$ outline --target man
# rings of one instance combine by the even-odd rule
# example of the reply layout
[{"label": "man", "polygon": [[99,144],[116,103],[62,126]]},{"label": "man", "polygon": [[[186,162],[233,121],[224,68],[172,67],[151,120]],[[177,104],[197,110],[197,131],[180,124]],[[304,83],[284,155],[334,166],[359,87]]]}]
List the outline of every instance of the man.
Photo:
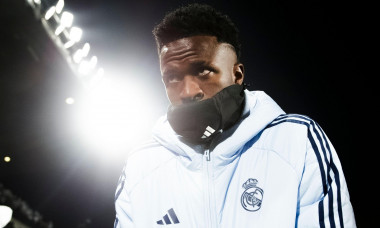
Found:
[{"label": "man", "polygon": [[356,227],[355,220],[343,172],[337,155],[330,141],[316,122],[305,116],[294,114],[287,114],[267,95],[261,91],[248,91],[243,85],[244,73],[243,64],[239,62],[240,46],[238,39],[238,31],[229,18],[207,5],[191,4],[169,13],[153,30],[157,44],[161,71],[167,94],[171,104],[166,115],[159,120],[153,131],[153,140],[135,149],[128,158],[116,191],[116,214],[115,227],[156,227],[170,225],[174,227],[282,227]]}]

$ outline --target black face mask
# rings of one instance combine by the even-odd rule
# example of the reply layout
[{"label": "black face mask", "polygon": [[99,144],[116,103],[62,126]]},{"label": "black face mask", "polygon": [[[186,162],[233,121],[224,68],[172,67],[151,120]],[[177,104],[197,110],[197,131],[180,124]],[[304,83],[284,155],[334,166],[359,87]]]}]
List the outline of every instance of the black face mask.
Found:
[{"label": "black face mask", "polygon": [[226,130],[236,123],[240,117],[244,106],[244,102],[245,98],[243,85],[234,84],[225,88],[209,99],[193,103],[174,106],[170,105],[167,112],[167,117],[170,124],[176,133],[184,137],[184,139],[194,143],[204,143],[209,141],[221,130]]}]

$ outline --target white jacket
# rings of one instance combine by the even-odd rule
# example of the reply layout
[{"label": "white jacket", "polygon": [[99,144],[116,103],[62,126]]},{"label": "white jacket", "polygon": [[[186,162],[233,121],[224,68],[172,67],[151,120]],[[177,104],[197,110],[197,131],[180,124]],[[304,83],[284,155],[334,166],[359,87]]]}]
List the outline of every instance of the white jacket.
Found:
[{"label": "white jacket", "polygon": [[285,114],[279,106],[267,95],[261,91],[246,91],[246,102],[242,117],[235,126],[213,139],[210,149],[205,150],[199,145],[193,146],[183,143],[170,126],[165,116],[159,120],[153,131],[154,140],[135,150],[128,158],[117,187],[115,201],[116,214],[115,227],[127,228],[128,227],[147,228],[168,226],[173,227],[206,228],[227,228],[256,227],[260,228],[315,227],[342,227],[349,228],[356,227],[354,215],[345,179],[339,159],[330,141],[316,122],[305,116],[294,114]]}]

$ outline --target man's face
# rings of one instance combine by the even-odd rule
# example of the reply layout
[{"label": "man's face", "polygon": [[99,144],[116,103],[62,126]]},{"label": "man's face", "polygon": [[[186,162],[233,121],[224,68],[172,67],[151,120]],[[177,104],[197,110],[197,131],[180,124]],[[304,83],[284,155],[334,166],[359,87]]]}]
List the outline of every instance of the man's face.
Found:
[{"label": "man's face", "polygon": [[178,105],[190,102],[204,100],[212,97],[224,88],[233,84],[240,84],[243,82],[244,72],[243,64],[237,63],[237,57],[231,45],[224,43],[218,43],[216,37],[210,36],[194,36],[183,38],[169,43],[162,47],[159,57],[160,59],[160,67],[168,98],[173,105]]}]

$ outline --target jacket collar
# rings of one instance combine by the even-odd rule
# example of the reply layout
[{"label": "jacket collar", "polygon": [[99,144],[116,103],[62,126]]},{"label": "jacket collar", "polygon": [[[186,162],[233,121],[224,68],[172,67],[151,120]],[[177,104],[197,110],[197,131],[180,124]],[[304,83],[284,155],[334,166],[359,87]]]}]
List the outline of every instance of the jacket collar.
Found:
[{"label": "jacket collar", "polygon": [[[257,135],[270,123],[278,116],[285,113],[270,96],[269,97],[264,91],[251,91],[245,90],[245,106],[240,119],[233,127],[214,137],[209,147],[214,166],[223,166],[234,160],[242,151],[244,145]],[[195,145],[183,142],[180,136],[176,134],[169,124],[165,115],[160,118],[153,129],[153,138],[158,141],[161,145],[177,155],[180,160],[190,169],[197,169],[201,168],[204,151],[207,149],[205,145]]]}]

